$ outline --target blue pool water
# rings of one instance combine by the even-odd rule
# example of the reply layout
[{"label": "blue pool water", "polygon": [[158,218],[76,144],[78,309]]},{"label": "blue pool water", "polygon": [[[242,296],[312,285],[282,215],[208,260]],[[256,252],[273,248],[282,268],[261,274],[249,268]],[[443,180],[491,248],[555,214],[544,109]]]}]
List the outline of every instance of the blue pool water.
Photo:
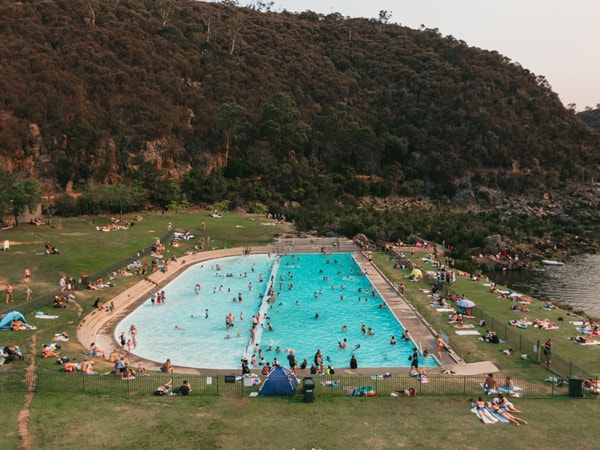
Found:
[{"label": "blue pool water", "polygon": [[[348,367],[351,355],[355,354],[360,367],[390,367],[409,366],[414,343],[400,340],[403,328],[390,309],[379,307],[383,302],[350,254],[300,254],[280,256],[255,255],[224,258],[192,266],[165,287],[166,303],[153,305],[149,299],[122,321],[115,331],[115,340],[134,323],[137,329],[137,346],[132,352],[141,357],[159,362],[169,358],[175,365],[214,369],[237,369],[244,354],[250,359],[256,348],[250,343],[251,317],[259,312],[261,318],[256,337],[266,361],[272,362],[275,357],[287,366],[287,349],[293,349],[299,364],[305,358],[311,363],[318,348],[333,367]],[[233,327],[226,331],[225,318],[231,312],[235,318]],[[276,299],[269,303],[266,294],[272,281]],[[420,366],[437,366],[432,357],[420,362]],[[363,324],[374,331],[372,336],[362,334],[361,328]],[[337,344],[346,338],[348,345],[344,350]],[[398,340],[398,345],[389,345],[392,335]],[[201,286],[199,295],[194,291],[197,283]],[[242,302],[232,300],[241,294]]]}]

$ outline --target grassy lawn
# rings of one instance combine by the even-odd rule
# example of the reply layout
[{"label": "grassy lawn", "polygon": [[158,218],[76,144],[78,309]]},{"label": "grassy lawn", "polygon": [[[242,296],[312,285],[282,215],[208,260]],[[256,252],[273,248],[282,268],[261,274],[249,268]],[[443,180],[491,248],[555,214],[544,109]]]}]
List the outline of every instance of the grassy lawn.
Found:
[{"label": "grassy lawn", "polygon": [[[569,360],[574,361],[594,375],[599,372],[600,345],[579,345],[571,342],[568,337],[580,334],[570,322],[580,319],[573,316],[567,315],[568,311],[556,309],[548,311],[541,308],[542,302],[535,300],[529,305],[530,311],[525,313],[518,313],[511,310],[509,306],[519,304],[505,299],[499,299],[497,294],[489,293],[484,280],[472,281],[467,277],[457,277],[456,284],[450,289],[459,295],[463,294],[489,315],[495,318],[497,323],[511,333],[517,333],[534,342],[543,343],[549,336],[554,344],[554,352]],[[530,360],[525,361],[519,358],[520,354],[507,356],[501,351],[510,348],[509,344],[492,345],[482,342],[475,336],[457,336],[453,324],[448,324],[448,313],[439,313],[429,305],[430,299],[422,290],[431,287],[425,283],[408,282],[406,278],[410,271],[395,269],[387,254],[379,253],[373,255],[375,261],[389,279],[404,283],[406,287],[406,294],[417,308],[436,329],[444,332],[450,338],[452,346],[465,361],[478,361],[484,359],[492,361],[500,368],[516,376],[537,376],[547,372],[545,368]],[[525,329],[519,329],[507,324],[511,319],[518,319],[524,316],[530,320],[547,318],[558,325],[559,329],[545,330],[532,327]],[[476,328],[485,334],[485,327],[479,328],[475,320],[466,320],[476,325]],[[423,270],[434,270],[431,265],[425,264]],[[522,351],[522,353],[533,353],[533,349]],[[425,256],[425,254],[416,254],[415,258]]]},{"label": "grassy lawn", "polygon": [[[520,400],[518,405],[524,412],[520,415],[530,423],[519,428],[508,424],[482,425],[470,411],[464,398],[317,398],[314,403],[303,403],[302,398],[233,398],[192,396],[188,397],[91,397],[83,395],[55,395],[37,395],[33,401],[30,428],[32,448],[46,449],[63,448],[160,448],[233,449],[335,449],[358,448],[385,449],[395,448],[478,449],[501,441],[503,448],[524,449],[530,447],[550,449],[567,448],[576,438],[577,448],[594,448],[600,435],[597,425],[598,404],[594,401],[558,400]],[[18,441],[5,432],[0,442],[3,448],[13,448]]]},{"label": "grassy lawn", "polygon": [[[563,448],[575,440],[580,448],[590,448],[600,437],[600,430],[597,426],[598,403],[594,400],[555,399],[551,400],[518,399],[517,403],[530,425],[519,428],[507,425],[483,426],[469,411],[463,397],[371,398],[317,397],[315,403],[305,404],[301,397],[257,399],[201,396],[157,398],[150,395],[93,395],[47,392],[41,389],[33,397],[28,428],[30,448],[144,448],[170,448],[174,443],[181,448],[272,448],[321,449],[370,447],[376,449],[399,448],[479,448],[494,442],[510,447]],[[11,283],[15,288],[15,310],[24,302],[23,269],[31,268],[34,296],[57,291],[59,278],[64,274],[78,278],[85,273],[93,273],[141,250],[166,233],[169,221],[176,230],[188,230],[197,236],[202,235],[201,224],[204,219],[211,249],[269,243],[275,234],[289,232],[289,225],[260,226],[265,219],[227,212],[221,219],[211,219],[205,211],[188,211],[177,214],[143,214],[133,229],[100,233],[94,227],[110,223],[110,217],[97,218],[93,225],[87,218],[55,219],[55,227],[23,225],[0,235],[0,240],[11,239],[10,251],[0,253],[0,284]],[[457,336],[445,317],[428,306],[428,298],[420,291],[422,284],[405,282],[406,271],[395,270],[385,254],[374,253],[374,260],[389,278],[407,284],[407,294],[431,324],[449,336],[453,347],[467,361],[492,360],[506,375],[543,378],[549,374],[543,366],[502,354],[503,347],[483,343],[473,336]],[[0,345],[18,343],[27,355],[26,361],[0,367],[0,371],[26,368],[34,358],[36,368],[59,372],[55,361],[38,357],[41,343],[50,342],[54,333],[65,331],[74,337],[77,324],[92,307],[93,300],[98,296],[105,300],[138,281],[138,277],[118,278],[115,287],[98,291],[77,291],[75,302],[56,320],[36,320],[28,313],[27,319],[38,326],[38,330],[25,332],[0,332]],[[533,305],[529,318],[565,319],[558,330],[542,331],[533,329],[523,330],[532,340],[553,336],[556,351],[575,358],[596,373],[600,346],[578,346],[567,341],[566,337],[575,333],[563,311],[543,311]],[[491,315],[505,322],[519,315],[508,309],[510,303],[488,293],[482,283],[460,278],[454,290],[465,294]],[[18,415],[25,402],[24,393],[2,392],[4,433],[0,435],[0,448],[15,448],[22,442],[18,430]],[[73,339],[63,344],[63,355],[81,354],[82,346]],[[48,256],[42,253],[47,240],[61,250],[61,254]],[[191,241],[188,246],[170,249],[170,253],[179,256],[197,241]],[[33,305],[51,315],[55,311],[46,303]]]},{"label": "grassy lawn", "polygon": [[[5,296],[0,297],[0,311],[27,310],[26,316],[29,322],[39,327],[35,335],[38,346],[51,341],[55,333],[67,332],[74,337],[76,326],[84,315],[93,310],[93,303],[96,298],[106,301],[139,281],[140,276],[120,277],[115,281],[115,286],[98,291],[82,290],[75,292],[76,299],[68,309],[60,311],[60,320],[36,320],[33,315],[34,310],[40,310],[48,314],[56,313],[51,301],[45,300],[36,302],[36,296],[59,292],[59,282],[62,275],[71,275],[77,280],[84,274],[94,273],[119,261],[136,254],[153,243],[156,238],[166,234],[169,222],[173,230],[182,231],[188,230],[197,237],[203,236],[201,222],[205,221],[205,238],[211,243],[202,251],[209,251],[213,248],[229,248],[270,243],[275,234],[290,232],[291,224],[277,224],[273,221],[245,214],[223,213],[221,218],[211,218],[206,211],[193,210],[177,213],[153,214],[141,214],[142,221],[137,220],[133,228],[111,232],[97,232],[96,227],[110,224],[110,217],[97,217],[93,224],[89,218],[54,219],[53,226],[37,226],[26,224],[1,233],[0,240],[11,240],[10,251],[0,252],[0,284],[3,293],[7,282],[14,286],[15,304],[4,304]],[[2,331],[0,345],[17,344],[26,350],[31,344],[34,333],[30,332],[4,334]],[[183,256],[186,249],[192,249],[199,241],[189,240],[181,247],[166,247],[165,256]],[[25,285],[22,274],[27,266],[31,271],[31,288],[33,292],[33,305],[25,302]],[[74,339],[62,344],[63,354],[80,353],[83,349]],[[45,255],[44,245],[48,240],[61,251],[59,255]],[[54,361],[38,360],[35,367],[55,369]],[[101,273],[105,282],[109,280],[109,274]],[[265,223],[274,224],[270,226],[259,225]],[[143,254],[141,259],[151,259]],[[10,342],[4,341],[10,335]]]}]

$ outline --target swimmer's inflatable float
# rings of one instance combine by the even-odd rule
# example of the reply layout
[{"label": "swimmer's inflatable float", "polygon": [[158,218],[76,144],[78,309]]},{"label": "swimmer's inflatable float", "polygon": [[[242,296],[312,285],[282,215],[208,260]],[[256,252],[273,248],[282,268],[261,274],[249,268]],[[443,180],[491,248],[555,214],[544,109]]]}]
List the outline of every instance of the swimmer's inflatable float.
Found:
[{"label": "swimmer's inflatable float", "polygon": [[520,322],[517,320],[511,320],[507,323],[509,323],[509,325],[515,326],[515,327],[524,329],[528,328],[528,325],[522,322]]}]

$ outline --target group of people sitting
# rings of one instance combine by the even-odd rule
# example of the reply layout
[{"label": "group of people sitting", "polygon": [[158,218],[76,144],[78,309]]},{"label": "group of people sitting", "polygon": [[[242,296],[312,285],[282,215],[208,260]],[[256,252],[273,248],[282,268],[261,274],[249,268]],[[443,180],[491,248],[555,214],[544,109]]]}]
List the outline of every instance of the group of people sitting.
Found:
[{"label": "group of people sitting", "polygon": [[485,335],[482,337],[483,341],[488,343],[499,344],[500,340],[496,332],[492,330],[487,330]]},{"label": "group of people sitting", "polygon": [[74,296],[71,294],[68,294],[64,295],[56,295],[54,298],[54,305],[52,305],[56,308],[66,308],[69,302]]},{"label": "group of people sitting", "polygon": [[581,326],[576,329],[582,333],[587,334],[594,336],[596,336],[600,335],[600,326],[592,321],[588,319],[587,319],[582,322]]},{"label": "group of people sitting", "polygon": [[169,381],[157,387],[158,388],[154,391],[154,395],[162,396],[167,395],[175,395],[179,394],[183,396],[188,396],[192,391],[191,385],[187,380],[183,380],[182,385],[173,389],[172,384],[172,380]]},{"label": "group of people sitting", "polygon": [[97,278],[95,282],[89,281],[88,281],[87,285],[87,289],[92,290],[97,290],[101,289],[105,287],[114,287],[113,283],[104,283],[102,279],[103,278]]},{"label": "group of people sitting", "polygon": [[35,326],[27,324],[27,323],[22,320],[18,319],[14,319],[12,323],[11,328],[12,331],[16,331],[27,330],[35,329]]},{"label": "group of people sitting", "polygon": [[58,248],[54,246],[48,241],[45,244],[45,253],[48,255],[55,254],[59,254],[60,252]]},{"label": "group of people sitting", "polygon": [[449,319],[449,323],[457,323],[461,325],[464,323],[464,318],[463,314],[458,312],[459,311],[455,311],[454,313],[450,315]]},{"label": "group of people sitting", "polygon": [[491,372],[482,384],[484,391],[487,395],[498,393],[499,390],[504,390],[511,393],[514,389],[514,384],[512,378],[509,376],[506,377],[502,385],[499,384],[497,380]]},{"label": "group of people sitting", "polygon": [[24,358],[21,350],[18,344],[11,344],[11,345],[0,347],[0,353],[3,359],[3,363],[7,363],[15,361],[22,361]]}]

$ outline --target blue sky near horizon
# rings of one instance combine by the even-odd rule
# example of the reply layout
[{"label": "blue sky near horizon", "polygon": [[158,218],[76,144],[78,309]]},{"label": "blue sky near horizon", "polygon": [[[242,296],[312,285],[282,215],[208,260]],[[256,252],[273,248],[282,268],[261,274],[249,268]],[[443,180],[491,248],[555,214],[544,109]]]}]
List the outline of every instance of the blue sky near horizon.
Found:
[{"label": "blue sky near horizon", "polygon": [[[273,0],[272,12],[301,12],[309,10],[324,14],[339,13],[346,17],[378,18],[381,10],[391,12],[390,22],[418,29],[423,25],[427,28],[437,28],[443,36],[451,35],[471,46],[489,50],[495,50],[538,75],[543,75],[565,105],[575,104],[578,111],[600,104],[600,52],[597,47],[598,37],[597,27],[600,22],[600,2],[593,0],[505,0],[494,2],[482,0],[368,0]],[[238,0],[240,7],[256,4],[255,0]],[[263,0],[264,4],[272,0]]]}]

